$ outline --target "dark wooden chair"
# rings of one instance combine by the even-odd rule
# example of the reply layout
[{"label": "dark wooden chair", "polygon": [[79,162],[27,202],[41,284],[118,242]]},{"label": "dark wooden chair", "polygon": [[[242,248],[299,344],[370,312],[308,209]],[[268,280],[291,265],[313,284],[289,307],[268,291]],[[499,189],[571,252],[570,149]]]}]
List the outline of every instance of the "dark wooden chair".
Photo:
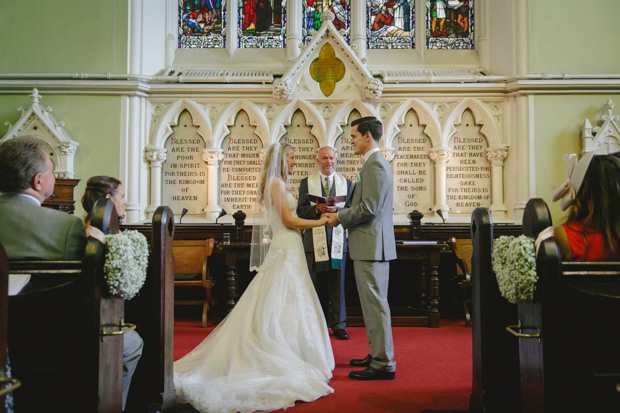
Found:
[{"label": "dark wooden chair", "polygon": [[471,306],[472,302],[471,295],[471,255],[473,252],[473,247],[469,240],[452,238],[448,242],[455,258],[458,270],[457,277],[457,281],[461,288],[462,292],[462,301],[465,318],[465,324],[467,327],[471,327]]},{"label": "dark wooden chair", "polygon": [[516,341],[509,336],[505,329],[507,325],[514,324],[517,318],[516,308],[500,295],[499,288],[492,267],[491,256],[493,249],[493,226],[491,214],[486,208],[477,208],[472,215],[471,236],[473,247],[471,280],[472,284],[472,335],[473,369],[472,392],[470,398],[470,412],[519,412],[519,395],[518,350]]},{"label": "dark wooden chair", "polygon": [[[522,324],[532,328],[522,333],[534,335],[539,331],[541,338],[520,338],[520,365],[524,411],[595,411],[599,412],[616,411],[620,410],[620,357],[618,353],[620,340],[620,262],[562,262],[560,253],[553,237],[541,243],[537,257],[537,271],[539,278],[534,302],[527,313],[520,308],[519,313]],[[546,204],[538,199],[529,214],[524,215],[524,233],[533,228],[532,234],[551,224]]]},{"label": "dark wooden chair", "polygon": [[174,258],[174,287],[191,287],[199,289],[201,295],[204,291],[204,296],[199,299],[175,299],[174,305],[187,305],[202,306],[202,327],[207,327],[207,315],[209,306],[213,303],[211,294],[211,290],[215,282],[209,273],[208,258],[212,254],[214,247],[214,238],[203,240],[176,240],[172,242],[172,247]]},{"label": "dark wooden chair", "polygon": [[[1,243],[0,246],[0,366],[4,366],[7,359],[7,332],[8,310],[8,274],[9,270],[8,261],[5,251]],[[21,382],[17,379],[12,377],[8,377],[5,367],[0,367],[0,413],[5,413],[5,399],[7,395],[21,386]]]},{"label": "dark wooden chair", "polygon": [[126,319],[139,325],[139,330],[144,342],[143,353],[133,377],[126,410],[141,412],[156,411],[164,413],[176,411],[177,401],[173,383],[173,372],[174,298],[174,261],[172,253],[172,241],[174,237],[174,217],[172,211],[167,206],[159,206],[155,212],[152,221],[149,266],[146,282],[139,295],[126,303]]},{"label": "dark wooden chair", "polygon": [[[123,303],[121,299],[109,296],[104,278],[103,265],[105,258],[105,246],[93,238],[88,238],[83,261],[39,261],[27,260],[9,261],[10,273],[26,273],[32,276],[30,283],[17,295],[9,298],[9,348],[13,376],[21,378],[23,385],[15,395],[15,411],[56,411],[115,412],[121,410],[122,394],[122,333]],[[101,200],[94,206],[92,225],[102,224],[118,228],[118,220],[111,200]]]}]

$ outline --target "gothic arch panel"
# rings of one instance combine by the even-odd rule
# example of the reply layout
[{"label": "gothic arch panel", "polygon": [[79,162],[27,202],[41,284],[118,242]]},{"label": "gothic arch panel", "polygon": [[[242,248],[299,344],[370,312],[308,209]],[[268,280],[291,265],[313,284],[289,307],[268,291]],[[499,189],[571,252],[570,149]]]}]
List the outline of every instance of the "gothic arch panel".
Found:
[{"label": "gothic arch panel", "polygon": [[211,140],[211,123],[208,114],[200,104],[194,101],[185,99],[174,102],[156,125],[152,138],[152,147],[163,148],[166,141],[173,133],[173,127],[178,125],[181,114],[186,110],[191,116],[192,124],[198,127],[196,133],[200,135],[207,145]]},{"label": "gothic arch panel", "polygon": [[254,104],[246,100],[238,100],[231,103],[222,113],[219,117],[213,129],[213,147],[218,148],[222,147],[223,141],[230,133],[229,127],[235,124],[239,112],[243,110],[248,116],[250,124],[256,127],[255,132],[264,144],[269,143],[270,130],[268,122],[263,112]]}]

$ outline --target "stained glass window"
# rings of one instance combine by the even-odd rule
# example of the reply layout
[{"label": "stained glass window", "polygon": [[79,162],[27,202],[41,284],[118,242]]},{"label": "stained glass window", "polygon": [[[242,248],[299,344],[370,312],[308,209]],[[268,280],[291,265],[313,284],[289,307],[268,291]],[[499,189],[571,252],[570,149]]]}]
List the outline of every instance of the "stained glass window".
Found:
[{"label": "stained glass window", "polygon": [[474,0],[426,0],[427,18],[427,25],[426,32],[428,49],[474,49]]},{"label": "stained glass window", "polygon": [[414,23],[415,15],[415,0],[397,0],[393,1],[373,0],[367,0],[368,49],[411,49],[415,47]]},{"label": "stained glass window", "polygon": [[321,17],[324,13],[329,12],[330,19],[336,28],[348,43],[350,38],[350,0],[302,0],[304,12],[303,13],[303,38],[304,44],[308,44],[312,40],[312,36],[320,29],[322,24]]},{"label": "stained glass window", "polygon": [[222,48],[225,44],[225,0],[179,0],[178,4],[179,10],[179,48]]},{"label": "stained glass window", "polygon": [[239,8],[239,15],[238,28],[241,34],[239,37],[239,48],[281,48],[285,47],[286,32],[286,0],[242,0],[238,2]]}]

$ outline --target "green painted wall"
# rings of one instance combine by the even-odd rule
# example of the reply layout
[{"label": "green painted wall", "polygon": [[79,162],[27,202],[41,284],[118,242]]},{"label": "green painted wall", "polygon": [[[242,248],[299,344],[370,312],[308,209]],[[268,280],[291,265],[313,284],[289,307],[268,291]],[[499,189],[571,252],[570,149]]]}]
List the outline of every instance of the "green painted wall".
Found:
[{"label": "green painted wall", "polygon": [[26,8],[24,2],[3,0],[0,9],[0,73],[127,73],[127,25],[128,11],[127,0],[86,1],[82,0],[36,0],[28,2]]},{"label": "green painted wall", "polygon": [[[84,213],[79,200],[84,192],[86,182],[89,177],[95,175],[104,175],[119,176],[120,160],[120,151],[119,136],[121,128],[120,123],[120,98],[115,96],[100,96],[46,95],[42,93],[43,97],[39,102],[44,106],[51,106],[53,110],[52,115],[58,122],[65,121],[64,129],[71,138],[80,144],[74,157],[74,163],[75,179],[82,179],[75,190],[74,195],[76,201],[76,215],[82,217]],[[14,124],[19,120],[20,114],[16,109],[21,105],[25,110],[31,106],[32,100],[26,95],[0,95],[0,137],[7,133],[8,127],[4,125],[4,120]]]},{"label": "green painted wall", "polygon": [[[538,96],[534,98],[535,110],[535,150],[536,196],[544,199],[548,204],[552,214],[554,223],[559,223],[565,213],[560,209],[559,202],[553,203],[551,199],[554,192],[565,180],[565,164],[563,158],[564,154],[571,153],[580,153],[582,146],[582,130],[586,118],[590,120],[593,127],[600,126],[602,122],[601,117],[606,111],[603,106],[610,97],[616,104],[620,103],[620,95],[554,95],[552,96]],[[618,105],[613,113],[618,114]]]},{"label": "green painted wall", "polygon": [[613,0],[529,0],[529,73],[574,73],[595,74],[620,72],[620,55],[617,44],[620,34],[620,25],[617,20],[620,13],[620,2]]},{"label": "green painted wall", "polygon": [[[35,0],[28,3],[28,10],[24,9],[23,2],[2,1],[0,16],[0,73],[127,73],[127,40],[128,0],[87,1],[81,0]],[[40,102],[44,106],[52,106],[55,120],[65,122],[65,130],[71,138],[80,144],[74,158],[75,178],[82,179],[75,191],[75,199],[80,200],[87,178],[96,174],[119,176],[119,164],[120,146],[119,142],[121,97],[117,96],[53,95],[40,90],[43,97]],[[19,119],[18,105],[28,109],[33,101],[26,95],[0,95],[0,138],[8,130],[3,121],[14,123]],[[77,201],[75,213],[82,217],[84,212]]]}]

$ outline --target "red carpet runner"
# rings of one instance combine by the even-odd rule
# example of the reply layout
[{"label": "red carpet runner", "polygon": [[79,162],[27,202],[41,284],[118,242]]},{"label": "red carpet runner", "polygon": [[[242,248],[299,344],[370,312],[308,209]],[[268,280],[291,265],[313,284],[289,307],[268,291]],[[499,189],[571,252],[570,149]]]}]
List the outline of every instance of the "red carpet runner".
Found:
[{"label": "red carpet runner", "polygon": [[[396,381],[384,381],[361,382],[348,379],[348,372],[353,368],[348,365],[350,358],[363,358],[368,351],[365,329],[361,327],[348,327],[347,331],[351,338],[345,342],[331,337],[336,364],[330,386],[334,388],[334,393],[311,403],[297,403],[294,407],[286,410],[303,413],[314,412],[395,412],[420,413],[426,411],[467,411],[469,406],[469,395],[471,391],[472,371],[471,329],[464,326],[464,321],[441,320],[441,327],[436,329],[417,327],[393,327],[393,333],[397,366]],[[178,359],[197,345],[213,328],[202,329],[199,321],[176,321],[175,328],[174,360]]]}]

